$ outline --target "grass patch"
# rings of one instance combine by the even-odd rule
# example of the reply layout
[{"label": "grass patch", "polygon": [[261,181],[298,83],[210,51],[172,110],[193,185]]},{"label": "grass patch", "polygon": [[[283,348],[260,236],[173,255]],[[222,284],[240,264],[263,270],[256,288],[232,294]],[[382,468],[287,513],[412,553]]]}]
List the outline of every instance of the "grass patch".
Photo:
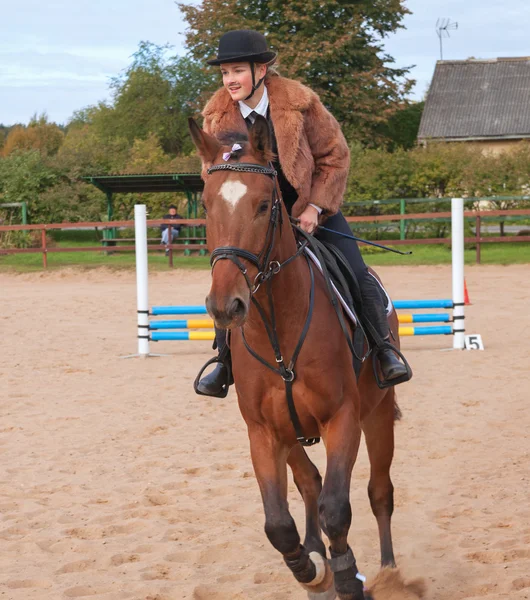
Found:
[{"label": "grass patch", "polygon": [[[412,251],[411,255],[403,256],[377,249],[369,248],[361,244],[363,257],[369,266],[394,265],[434,265],[451,263],[451,247],[444,245],[431,245],[395,246],[395,248],[404,251]],[[481,245],[481,264],[519,264],[530,263],[530,243],[493,243]],[[476,248],[466,248],[464,252],[465,264],[476,264]]]},{"label": "grass patch", "polygon": [[[135,269],[135,252],[124,252],[107,255],[103,252],[71,252],[57,253],[49,252],[48,257],[48,270],[66,267],[92,268],[105,267],[117,269]],[[43,270],[42,254],[38,253],[24,254],[0,256],[0,271],[32,272]],[[210,269],[209,257],[173,255],[174,268],[203,269]],[[168,259],[163,252],[149,252],[149,268],[153,270],[170,270]],[[68,244],[71,248],[74,244]],[[86,243],[82,245],[91,245]]]},{"label": "grass patch", "polygon": [[[363,256],[369,266],[393,265],[435,265],[451,263],[451,248],[445,245],[405,246],[395,246],[402,251],[411,250],[413,255],[403,256],[361,245]],[[135,252],[119,252],[107,255],[103,252],[74,252],[57,253],[49,252],[48,257],[48,269],[67,267],[91,268],[104,267],[120,269],[135,269]],[[481,246],[482,264],[519,264],[530,263],[530,244],[524,243],[494,243]],[[30,272],[43,270],[41,253],[0,256],[0,271]],[[209,269],[209,257],[174,255],[174,268]],[[149,269],[164,271],[169,270],[168,259],[163,252],[149,252]],[[57,240],[58,247],[78,247],[95,245],[93,239],[78,239],[74,240]],[[475,264],[475,249],[465,249],[465,264]]]}]

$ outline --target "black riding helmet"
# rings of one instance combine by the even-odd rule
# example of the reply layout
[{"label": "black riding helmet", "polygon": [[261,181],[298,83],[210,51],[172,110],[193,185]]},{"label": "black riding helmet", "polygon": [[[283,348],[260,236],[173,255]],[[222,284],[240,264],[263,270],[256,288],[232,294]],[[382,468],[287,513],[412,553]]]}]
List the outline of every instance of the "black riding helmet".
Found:
[{"label": "black riding helmet", "polygon": [[206,61],[210,65],[220,65],[224,63],[241,62],[249,62],[251,66],[252,78],[252,92],[245,100],[250,99],[263,82],[265,77],[261,78],[257,83],[255,82],[254,63],[271,65],[276,61],[277,54],[269,50],[265,36],[256,31],[250,30],[234,30],[226,33],[220,38],[217,58]]}]

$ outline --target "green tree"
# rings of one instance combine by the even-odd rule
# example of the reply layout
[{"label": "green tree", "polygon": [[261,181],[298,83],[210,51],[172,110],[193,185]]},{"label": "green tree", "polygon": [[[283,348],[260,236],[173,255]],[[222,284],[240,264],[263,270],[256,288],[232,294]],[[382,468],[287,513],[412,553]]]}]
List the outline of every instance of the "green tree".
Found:
[{"label": "green tree", "polygon": [[2,124],[0,124],[0,157],[2,154],[2,150],[6,139],[10,129],[10,127]]},{"label": "green tree", "polygon": [[5,157],[12,152],[18,150],[24,150],[37,149],[44,155],[52,155],[56,154],[62,143],[64,138],[64,134],[60,126],[49,121],[46,113],[40,116],[34,115],[27,126],[19,125],[12,127],[7,136],[3,145],[3,153]]},{"label": "green tree", "polygon": [[85,175],[116,173],[123,169],[128,159],[130,148],[128,140],[122,137],[103,137],[99,136],[94,126],[77,122],[75,126],[70,126],[63,143],[55,159],[57,169],[66,174],[72,180]]},{"label": "green tree", "polygon": [[288,2],[281,0],[203,0],[198,5],[178,4],[188,22],[187,45],[193,58],[202,63],[215,54],[219,38],[226,30],[248,28],[264,32],[272,49],[279,52],[281,71],[286,76],[301,80],[315,90],[342,125],[350,140],[356,139],[372,145],[384,138],[380,128],[400,106],[414,82],[406,78],[410,68],[395,68],[393,58],[383,51],[384,38],[401,27],[403,18],[409,11],[405,8],[403,0],[358,0],[349,2],[341,0],[295,0]]},{"label": "green tree", "polygon": [[130,66],[111,81],[112,103],[100,103],[96,106],[86,108],[74,114],[69,124],[70,129],[89,124],[100,138],[125,138],[131,147],[135,140],[146,140],[152,133],[159,139],[163,150],[167,153],[176,154],[192,152],[193,148],[187,129],[187,119],[191,116],[197,116],[201,106],[200,95],[211,75],[206,75],[200,65],[189,57],[179,57],[171,54],[171,46],[160,46],[147,42],[141,42]]},{"label": "green tree", "polygon": [[31,150],[27,151],[17,151],[10,153],[7,157],[0,160],[0,192],[3,202],[27,202],[29,211],[33,222],[47,222],[48,215],[41,208],[39,201],[40,194],[51,187],[59,181],[60,176],[58,172],[45,163],[43,156],[39,150]]},{"label": "green tree", "polygon": [[394,150],[398,148],[409,149],[414,148],[417,143],[417,136],[422,115],[424,108],[424,101],[418,102],[411,102],[409,101],[397,110],[380,129],[380,133],[389,140],[385,145],[388,150]]},{"label": "green tree", "polygon": [[164,153],[156,134],[151,134],[145,139],[136,139],[130,151],[128,161],[125,167],[125,172],[153,173],[166,171],[169,161],[169,157]]}]

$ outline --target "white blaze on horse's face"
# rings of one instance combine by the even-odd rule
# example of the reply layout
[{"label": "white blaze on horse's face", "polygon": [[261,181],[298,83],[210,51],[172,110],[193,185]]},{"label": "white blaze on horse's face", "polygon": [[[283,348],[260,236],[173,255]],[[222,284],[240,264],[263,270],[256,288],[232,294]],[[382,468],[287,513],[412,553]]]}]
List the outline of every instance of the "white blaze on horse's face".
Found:
[{"label": "white blaze on horse's face", "polygon": [[238,180],[228,180],[224,182],[219,191],[219,193],[230,207],[231,211],[233,211],[239,201],[247,192],[247,186]]}]

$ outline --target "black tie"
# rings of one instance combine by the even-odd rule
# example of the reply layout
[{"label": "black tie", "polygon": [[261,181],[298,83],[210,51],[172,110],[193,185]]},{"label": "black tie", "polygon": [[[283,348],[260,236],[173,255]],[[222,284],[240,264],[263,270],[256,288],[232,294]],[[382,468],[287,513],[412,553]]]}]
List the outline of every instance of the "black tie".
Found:
[{"label": "black tie", "polygon": [[258,115],[258,113],[253,110],[249,114],[245,119],[246,122],[248,127],[249,127],[254,124],[255,121]]}]

